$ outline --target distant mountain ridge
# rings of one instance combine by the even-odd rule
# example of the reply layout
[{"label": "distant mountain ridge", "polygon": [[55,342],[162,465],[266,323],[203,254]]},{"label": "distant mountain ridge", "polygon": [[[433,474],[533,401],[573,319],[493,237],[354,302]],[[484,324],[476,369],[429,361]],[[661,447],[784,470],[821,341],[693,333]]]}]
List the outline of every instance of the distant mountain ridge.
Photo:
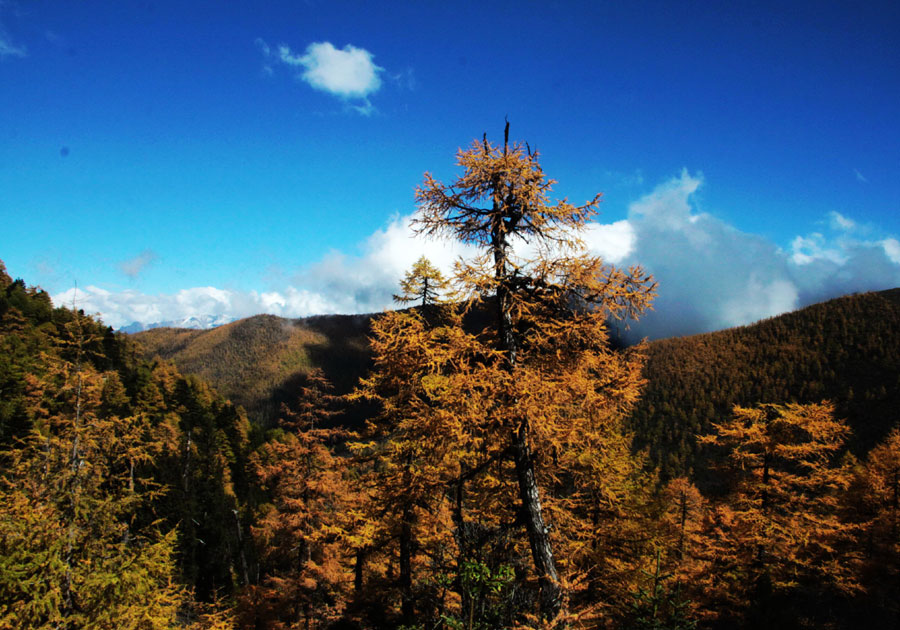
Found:
[{"label": "distant mountain ridge", "polygon": [[340,394],[349,392],[369,368],[368,334],[371,315],[333,315],[291,319],[264,314],[231,322],[206,330],[169,327],[153,328],[133,335],[148,355],[170,359],[178,366],[184,366],[184,372],[200,375],[231,401],[244,407],[251,419],[265,426],[273,426],[276,422],[282,405],[296,402],[297,384],[308,371],[316,367],[322,369]]},{"label": "distant mountain ridge", "polygon": [[128,334],[132,334],[158,328],[178,328],[183,329],[206,330],[214,328],[236,321],[236,318],[224,315],[201,315],[199,316],[189,316],[179,320],[172,320],[147,324],[141,322],[135,321],[128,325],[118,329],[117,332],[122,332]]},{"label": "distant mountain ridge", "polygon": [[[855,451],[864,452],[900,422],[900,289],[841,297],[746,326],[715,332],[650,342],[645,377],[649,380],[630,421],[636,447],[648,451],[652,463],[666,478],[695,471],[703,456],[696,444],[696,435],[710,432],[712,422],[728,417],[734,404],[835,401],[839,414],[853,426]],[[232,401],[245,407],[251,419],[270,427],[277,421],[281,404],[295,402],[298,381],[313,367],[322,368],[341,394],[350,391],[368,369],[370,358],[367,336],[372,315],[321,316],[294,320],[263,314],[208,330],[160,328],[134,334],[148,354],[173,360],[181,372],[199,374]]]}]

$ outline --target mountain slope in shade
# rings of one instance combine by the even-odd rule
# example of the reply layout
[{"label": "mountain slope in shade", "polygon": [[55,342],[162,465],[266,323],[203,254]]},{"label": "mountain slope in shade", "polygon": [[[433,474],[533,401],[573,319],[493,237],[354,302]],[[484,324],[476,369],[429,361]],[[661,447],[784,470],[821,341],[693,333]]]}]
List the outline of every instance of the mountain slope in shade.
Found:
[{"label": "mountain slope in shade", "polygon": [[308,371],[315,367],[321,368],[340,394],[349,392],[368,368],[369,355],[367,338],[370,315],[338,315],[293,319],[286,319],[271,315],[258,315],[206,330],[194,330],[179,328],[157,328],[132,335],[143,347],[147,355],[170,359],[185,372],[199,375],[212,384],[231,401],[244,407],[251,419],[265,426],[274,426],[282,404],[294,404],[300,381]]},{"label": "mountain slope in shade", "polygon": [[900,423],[900,289],[842,297],[750,325],[712,333],[651,342],[645,374],[649,382],[631,420],[637,448],[647,448],[654,463],[668,477],[692,471],[703,458],[696,445],[696,435],[711,432],[711,423],[729,416],[734,405],[750,405],[760,402],[816,402],[826,399],[836,402],[838,415],[846,418],[854,432],[852,447],[858,454],[866,451]]}]

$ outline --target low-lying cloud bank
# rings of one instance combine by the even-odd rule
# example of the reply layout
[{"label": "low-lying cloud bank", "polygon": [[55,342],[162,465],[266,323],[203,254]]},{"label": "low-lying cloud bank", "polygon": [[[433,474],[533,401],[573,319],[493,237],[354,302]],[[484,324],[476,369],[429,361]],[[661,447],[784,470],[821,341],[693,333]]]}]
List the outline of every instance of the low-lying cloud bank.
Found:
[{"label": "low-lying cloud bank", "polygon": [[708,214],[694,212],[690,197],[702,184],[702,178],[685,172],[630,205],[628,223],[634,234],[633,249],[620,262],[624,264],[640,263],[659,281],[659,294],[652,312],[633,327],[634,333],[654,338],[710,331],[749,323],[844,294],[900,287],[900,243],[894,238],[873,235],[873,229],[863,227],[835,211],[824,217],[823,230],[795,237],[788,252],[761,236],[745,233]]},{"label": "low-lying cloud bank", "polygon": [[[660,283],[654,310],[631,327],[630,335],[655,338],[709,331],[751,322],[848,293],[900,287],[900,240],[879,234],[834,211],[824,218],[822,230],[795,237],[787,251],[761,236],[742,232],[709,214],[696,212],[690,198],[702,184],[702,178],[685,171],[631,204],[627,219],[610,224],[592,224],[584,239],[590,249],[616,265],[642,264]],[[292,318],[316,314],[376,312],[391,307],[398,280],[423,253],[448,274],[457,257],[472,254],[460,245],[414,237],[409,227],[409,217],[396,217],[364,242],[362,256],[350,256],[335,252],[297,274],[288,286],[276,291],[244,292],[212,287],[193,287],[171,295],[150,295],[131,290],[112,292],[93,286],[68,290],[52,297],[57,304],[77,304],[87,312],[99,313],[104,322],[118,329],[135,321],[147,324],[204,315],[242,318],[263,312]]]}]

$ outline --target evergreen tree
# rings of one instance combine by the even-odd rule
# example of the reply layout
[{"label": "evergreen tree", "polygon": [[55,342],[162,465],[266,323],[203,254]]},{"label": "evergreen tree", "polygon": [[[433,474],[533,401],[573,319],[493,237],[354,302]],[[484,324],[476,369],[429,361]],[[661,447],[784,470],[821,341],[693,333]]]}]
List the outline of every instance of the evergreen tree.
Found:
[{"label": "evergreen tree", "polygon": [[30,380],[31,410],[37,419],[35,428],[21,445],[3,453],[6,464],[0,483],[0,620],[8,628],[169,628],[179,608],[187,602],[186,591],[175,583],[174,532],[162,534],[152,525],[140,527],[136,515],[159,490],[152,481],[135,474],[152,457],[152,447],[140,416],[118,417],[103,410],[103,388],[109,376],[98,372],[84,361],[85,333],[92,323],[78,313],[68,325],[74,363],[49,356],[45,378]]}]

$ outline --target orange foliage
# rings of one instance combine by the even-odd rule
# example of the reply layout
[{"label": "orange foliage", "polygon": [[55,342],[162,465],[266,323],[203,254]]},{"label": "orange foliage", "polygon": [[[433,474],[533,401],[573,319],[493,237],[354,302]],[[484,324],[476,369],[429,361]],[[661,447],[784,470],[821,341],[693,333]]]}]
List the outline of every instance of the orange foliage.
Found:
[{"label": "orange foliage", "polygon": [[253,465],[262,487],[270,493],[271,503],[263,507],[263,512],[252,532],[260,551],[264,577],[260,585],[247,589],[243,599],[243,616],[246,623],[262,623],[269,628],[292,628],[302,621],[306,629],[340,616],[353,580],[352,549],[348,549],[348,521],[355,499],[349,489],[347,460],[335,455],[332,450],[336,441],[349,436],[345,431],[324,427],[333,403],[329,385],[319,373],[313,373],[301,391],[299,412],[286,414],[282,421],[283,437],[266,444],[254,458]]},{"label": "orange foliage", "polygon": [[[638,267],[622,272],[585,253],[578,235],[596,211],[597,198],[578,208],[564,201],[551,205],[548,200],[553,181],[545,177],[535,154],[520,145],[495,147],[485,140],[457,156],[464,173],[449,187],[427,175],[416,195],[420,210],[416,223],[421,232],[448,236],[481,247],[482,254],[457,264],[453,286],[464,299],[459,313],[445,306],[442,321],[428,322],[418,313],[387,313],[373,325],[374,372],[362,389],[385,405],[380,426],[373,426],[389,471],[394,513],[414,509],[416,526],[447,553],[456,553],[454,586],[461,598],[460,616],[468,618],[477,605],[488,620],[484,598],[465,589],[461,567],[482,566],[489,575],[503,575],[505,567],[515,569],[520,600],[532,602],[545,620],[564,614],[565,586],[586,570],[580,563],[598,557],[584,551],[598,532],[591,519],[624,496],[627,477],[635,472],[619,422],[638,398],[643,347],[620,353],[609,345],[607,319],[634,317],[649,306],[655,285]],[[513,618],[529,609],[506,602],[494,621]],[[470,331],[463,317],[477,321],[487,313],[490,319],[484,329]],[[450,512],[452,531],[438,516]],[[513,247],[528,242],[528,255]]]},{"label": "orange foliage", "polygon": [[754,408],[736,407],[732,419],[716,425],[717,434],[700,438],[700,442],[727,449],[723,470],[732,484],[731,493],[708,512],[703,525],[708,548],[696,554],[700,561],[692,582],[716,614],[741,612],[748,604],[762,610],[776,597],[801,594],[804,589],[851,593],[859,589],[855,573],[856,558],[852,546],[853,528],[840,518],[842,492],[850,483],[849,471],[834,461],[850,431],[844,422],[834,419],[831,404],[760,405]]}]

